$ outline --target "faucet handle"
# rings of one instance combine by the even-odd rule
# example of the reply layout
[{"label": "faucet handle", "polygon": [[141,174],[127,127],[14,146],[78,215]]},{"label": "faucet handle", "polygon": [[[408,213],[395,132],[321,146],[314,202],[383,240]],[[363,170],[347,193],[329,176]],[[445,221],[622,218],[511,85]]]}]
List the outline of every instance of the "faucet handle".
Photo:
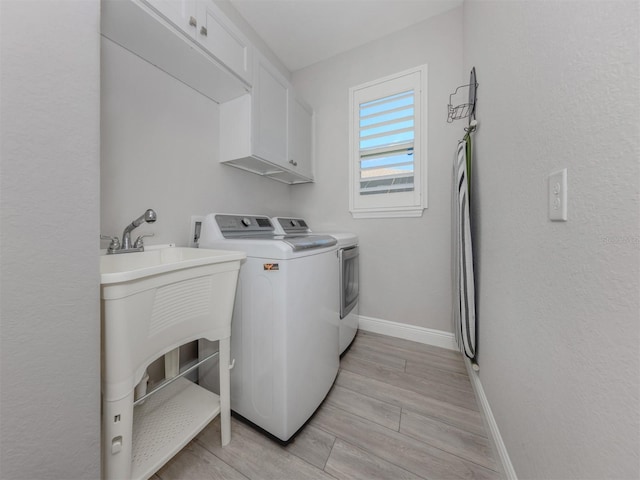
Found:
[{"label": "faucet handle", "polygon": [[154,235],[154,233],[149,233],[151,234],[145,234],[138,236],[134,243],[133,248],[140,248],[144,247],[144,245],[143,238],[148,237],[153,237]]},{"label": "faucet handle", "polygon": [[101,234],[99,239],[110,240],[110,242],[109,246],[107,250],[108,253],[113,253],[118,250],[120,249],[120,241],[118,237],[117,236],[103,235]]}]

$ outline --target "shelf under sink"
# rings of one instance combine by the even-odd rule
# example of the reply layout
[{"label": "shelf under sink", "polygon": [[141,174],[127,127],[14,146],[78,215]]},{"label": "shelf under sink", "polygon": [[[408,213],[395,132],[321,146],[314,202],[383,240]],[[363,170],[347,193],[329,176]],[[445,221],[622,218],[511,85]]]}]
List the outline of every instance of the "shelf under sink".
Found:
[{"label": "shelf under sink", "polygon": [[131,478],[135,480],[145,480],[150,477],[195,437],[220,411],[220,403],[219,396],[183,378],[179,378],[170,385],[151,396],[140,405],[136,406],[134,410]]}]

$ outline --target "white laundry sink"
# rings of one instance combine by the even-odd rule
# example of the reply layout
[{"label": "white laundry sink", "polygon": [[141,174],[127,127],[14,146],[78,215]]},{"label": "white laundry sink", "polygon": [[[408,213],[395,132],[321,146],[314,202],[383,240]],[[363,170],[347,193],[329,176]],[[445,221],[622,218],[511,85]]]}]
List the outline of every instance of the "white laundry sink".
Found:
[{"label": "white laundry sink", "polygon": [[190,341],[212,336],[217,338],[221,331],[230,330],[230,323],[240,263],[246,256],[243,252],[173,247],[168,247],[150,251],[101,256],[102,341],[103,355],[103,392],[108,399],[121,398],[129,393],[141,378],[147,366],[158,357]]},{"label": "white laundry sink", "polygon": [[[102,336],[103,461],[106,479],[124,478],[139,479],[148,478],[203,428],[218,412],[225,411],[228,443],[228,415],[229,409],[228,388],[219,396],[185,380],[164,390],[133,412],[134,390],[150,364],[161,356],[189,342],[203,338],[213,341],[219,340],[221,347],[230,343],[232,313],[240,263],[247,256],[242,252],[170,247],[143,252],[104,255],[100,258],[102,323]],[[220,369],[228,375],[228,347],[224,358],[220,357]],[[169,413],[158,410],[160,403]]]},{"label": "white laundry sink", "polygon": [[103,285],[123,282],[177,270],[192,268],[198,266],[240,260],[246,257],[240,252],[191,248],[168,247],[159,249],[140,252],[101,256],[100,261],[101,284]]}]

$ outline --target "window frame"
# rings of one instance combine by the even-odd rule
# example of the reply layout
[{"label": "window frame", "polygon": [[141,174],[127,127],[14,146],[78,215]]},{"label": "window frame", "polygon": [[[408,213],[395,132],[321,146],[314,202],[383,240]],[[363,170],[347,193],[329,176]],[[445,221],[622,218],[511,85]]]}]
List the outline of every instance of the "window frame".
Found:
[{"label": "window frame", "polygon": [[[349,210],[354,218],[420,217],[427,206],[427,147],[427,65],[423,65],[349,88]],[[414,143],[413,147],[414,189],[408,192],[394,192],[371,195],[360,195],[361,170],[360,135],[360,105],[410,90],[414,90]]]}]

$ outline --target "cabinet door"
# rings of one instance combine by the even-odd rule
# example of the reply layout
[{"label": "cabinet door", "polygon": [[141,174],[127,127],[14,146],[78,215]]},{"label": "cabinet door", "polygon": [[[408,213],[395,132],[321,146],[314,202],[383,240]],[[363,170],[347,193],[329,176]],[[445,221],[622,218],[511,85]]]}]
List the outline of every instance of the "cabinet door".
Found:
[{"label": "cabinet door", "polygon": [[150,6],[162,16],[186,33],[194,38],[198,22],[196,18],[197,17],[196,6],[193,0],[144,0],[144,2]]},{"label": "cabinet door", "polygon": [[249,84],[252,84],[252,50],[248,41],[236,26],[227,19],[219,8],[210,0],[198,0],[197,5],[197,13],[198,23],[196,40],[220,62]]},{"label": "cabinet door", "polygon": [[294,96],[289,99],[290,103],[290,116],[289,120],[290,124],[289,139],[289,167],[297,173],[311,179],[313,179],[313,110]]},{"label": "cabinet door", "polygon": [[252,135],[253,149],[256,155],[284,167],[289,167],[287,154],[288,138],[288,85],[285,79],[276,72],[268,68],[265,63],[258,61],[256,67],[254,78],[252,105]]}]

